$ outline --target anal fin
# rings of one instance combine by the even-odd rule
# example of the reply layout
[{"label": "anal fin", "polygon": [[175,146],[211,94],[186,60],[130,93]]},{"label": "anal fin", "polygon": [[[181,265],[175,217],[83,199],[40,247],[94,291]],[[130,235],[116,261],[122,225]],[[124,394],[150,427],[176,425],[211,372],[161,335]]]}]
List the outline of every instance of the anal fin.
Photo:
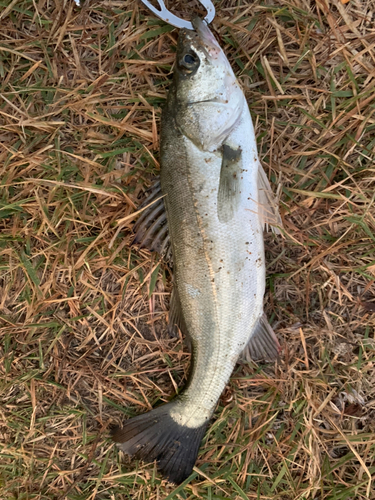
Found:
[{"label": "anal fin", "polygon": [[278,358],[281,348],[275,333],[268,321],[266,316],[264,313],[259,319],[255,327],[254,332],[243,351],[240,358],[250,361],[255,361],[262,360],[273,361]]}]

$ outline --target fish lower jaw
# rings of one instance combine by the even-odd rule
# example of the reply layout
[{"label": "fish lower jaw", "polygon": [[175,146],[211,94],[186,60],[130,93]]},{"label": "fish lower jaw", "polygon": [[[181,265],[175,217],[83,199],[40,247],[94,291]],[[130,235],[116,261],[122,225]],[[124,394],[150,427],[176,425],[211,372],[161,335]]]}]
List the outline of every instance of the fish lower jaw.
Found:
[{"label": "fish lower jaw", "polygon": [[175,407],[171,408],[170,413],[171,418],[178,424],[185,427],[193,429],[201,427],[208,422],[212,415],[214,409],[212,408],[209,409],[199,405],[191,404],[185,401],[184,405],[179,405]]}]

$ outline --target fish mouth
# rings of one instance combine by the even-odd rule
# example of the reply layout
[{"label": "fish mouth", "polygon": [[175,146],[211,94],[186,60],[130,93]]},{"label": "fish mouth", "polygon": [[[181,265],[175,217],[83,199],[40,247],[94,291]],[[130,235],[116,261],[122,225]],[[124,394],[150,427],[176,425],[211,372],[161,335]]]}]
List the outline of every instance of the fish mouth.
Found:
[{"label": "fish mouth", "polygon": [[220,49],[220,45],[219,45],[207,24],[205,20],[204,22],[200,17],[195,16],[191,22],[199,36],[204,43],[208,47]]},{"label": "fish mouth", "polygon": [[216,39],[212,33],[206,22],[199,17],[194,17],[191,21],[199,37],[200,41],[202,45],[211,56],[216,58],[221,52],[221,48]]},{"label": "fish mouth", "polygon": [[203,103],[214,103],[227,104],[228,102],[227,100],[218,98],[219,97],[214,97],[216,98],[202,100],[194,101],[190,101],[185,104],[188,106]]},{"label": "fish mouth", "polygon": [[206,22],[199,17],[193,17],[192,22],[193,26],[198,34],[206,49],[210,51],[215,49],[221,51],[220,47],[214,36],[208,26]]},{"label": "fish mouth", "polygon": [[197,49],[201,50],[210,58],[214,59],[218,59],[222,52],[221,48],[219,44],[210,30],[206,22],[198,17],[192,18],[192,23],[196,31],[184,30],[186,29],[180,31],[180,35],[183,45],[188,45],[190,44]]}]

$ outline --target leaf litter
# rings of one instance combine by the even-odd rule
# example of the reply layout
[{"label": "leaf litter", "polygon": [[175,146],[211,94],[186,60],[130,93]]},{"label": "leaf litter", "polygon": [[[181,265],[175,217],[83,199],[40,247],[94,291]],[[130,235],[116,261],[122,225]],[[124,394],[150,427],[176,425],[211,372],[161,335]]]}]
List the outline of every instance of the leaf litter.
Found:
[{"label": "leaf litter", "polygon": [[[160,114],[172,74],[177,32],[151,16],[137,0],[86,2],[80,10],[72,3],[23,0],[4,4],[1,16],[0,69],[1,80],[0,123],[0,497],[6,499],[232,499],[348,499],[375,498],[372,478],[375,473],[374,275],[375,43],[373,1],[306,0],[249,2],[233,0],[216,1],[215,30],[246,93],[255,125],[261,159],[279,200],[287,236],[285,240],[266,234],[267,272],[266,310],[285,349],[279,365],[238,365],[222,398],[201,449],[194,474],[177,489],[160,479],[153,464],[137,463],[120,456],[108,437],[108,426],[169,400],[187,379],[190,355],[181,337],[170,339],[165,330],[172,276],[158,256],[131,246],[131,227],[143,195],[159,172],[158,133]],[[186,3],[174,2],[175,13],[186,13]],[[199,2],[189,2],[189,9],[199,11]]]}]

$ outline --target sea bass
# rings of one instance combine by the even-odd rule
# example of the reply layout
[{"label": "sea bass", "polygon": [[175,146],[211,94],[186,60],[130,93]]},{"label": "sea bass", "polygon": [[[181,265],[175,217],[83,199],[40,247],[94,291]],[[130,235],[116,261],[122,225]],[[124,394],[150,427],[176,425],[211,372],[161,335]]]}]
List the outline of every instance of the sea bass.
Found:
[{"label": "sea bass", "polygon": [[[242,352],[246,351],[253,358],[277,358],[279,346],[275,335],[263,313],[263,298],[265,290],[265,263],[263,235],[264,224],[282,225],[269,184],[258,158],[255,135],[246,99],[224,53],[204,21],[195,18],[193,23],[196,31],[180,30],[174,78],[162,116],[161,139],[161,170],[160,187],[154,191],[148,201],[160,199],[142,219],[141,229],[147,241],[152,236],[163,249],[170,242],[173,259],[174,288],[171,301],[170,322],[176,323],[189,338],[192,346],[192,364],[188,385],[176,399],[145,414],[131,419],[112,435],[123,452],[148,461],[157,460],[159,470],[169,481],[179,484],[189,476],[195,463],[201,441],[220,397]],[[151,222],[151,229],[145,228]]]}]

